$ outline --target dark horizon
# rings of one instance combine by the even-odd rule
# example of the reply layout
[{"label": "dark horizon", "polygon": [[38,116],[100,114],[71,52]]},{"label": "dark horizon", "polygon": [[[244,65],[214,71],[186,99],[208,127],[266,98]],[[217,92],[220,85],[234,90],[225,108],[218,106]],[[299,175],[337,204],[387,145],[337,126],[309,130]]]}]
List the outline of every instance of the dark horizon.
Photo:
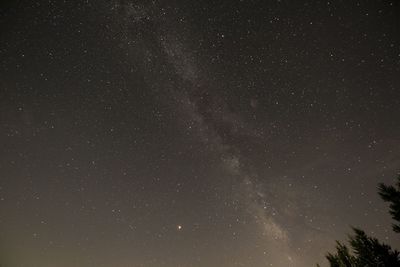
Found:
[{"label": "dark horizon", "polygon": [[393,184],[400,169],[400,18],[398,1],[307,1],[294,3],[287,1],[87,1],[5,1],[0,4],[1,37],[0,48],[0,265],[10,267],[109,267],[216,267],[313,266],[317,263],[327,267],[325,255],[335,247],[335,240],[345,240],[353,226],[362,228],[370,235],[400,250],[400,239],[392,231],[388,206],[377,195],[377,183]]}]

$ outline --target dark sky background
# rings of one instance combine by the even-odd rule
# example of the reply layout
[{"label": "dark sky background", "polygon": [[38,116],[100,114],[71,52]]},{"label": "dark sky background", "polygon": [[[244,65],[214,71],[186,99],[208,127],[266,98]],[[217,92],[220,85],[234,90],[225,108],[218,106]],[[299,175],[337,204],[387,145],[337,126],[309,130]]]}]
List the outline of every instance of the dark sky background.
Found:
[{"label": "dark sky background", "polygon": [[400,249],[400,238],[392,233],[387,207],[376,194],[377,182],[393,183],[400,168],[400,10],[398,1],[117,1],[87,0],[83,1],[2,1],[0,15],[0,260],[5,267],[213,267],[311,266],[318,261],[325,266],[324,254],[334,248],[335,239],[344,240],[354,225]]}]

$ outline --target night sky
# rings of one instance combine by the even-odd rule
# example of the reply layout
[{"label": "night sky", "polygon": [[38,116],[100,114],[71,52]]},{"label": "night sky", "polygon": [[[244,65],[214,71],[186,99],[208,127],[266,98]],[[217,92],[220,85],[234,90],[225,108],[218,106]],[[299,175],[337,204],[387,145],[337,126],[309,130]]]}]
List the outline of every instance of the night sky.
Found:
[{"label": "night sky", "polygon": [[87,0],[83,1],[2,1],[0,13],[0,263],[5,267],[213,267],[313,266],[317,261],[326,267],[325,253],[333,250],[336,239],[344,241],[352,226],[360,227],[368,233],[399,249],[400,238],[392,233],[387,205],[377,196],[377,182],[393,183],[400,168],[400,7],[397,1],[194,1],[119,1]]}]

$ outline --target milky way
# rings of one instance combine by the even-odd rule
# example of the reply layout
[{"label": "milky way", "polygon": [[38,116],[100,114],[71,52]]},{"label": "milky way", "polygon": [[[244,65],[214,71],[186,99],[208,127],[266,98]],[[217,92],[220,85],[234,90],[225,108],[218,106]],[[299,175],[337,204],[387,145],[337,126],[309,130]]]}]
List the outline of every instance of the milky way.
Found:
[{"label": "milky way", "polygon": [[55,1],[3,4],[1,15],[2,28],[1,61],[0,144],[2,149],[0,169],[0,262],[8,266],[144,266],[152,267],[311,266],[317,263],[325,264],[324,255],[333,249],[336,239],[343,240],[354,225],[399,249],[400,240],[391,233],[391,223],[386,206],[376,195],[377,182],[392,183],[400,166],[400,124],[396,114],[400,112],[399,37],[399,10],[396,2],[366,3],[230,1],[214,3],[199,1],[86,1],[71,3]]}]

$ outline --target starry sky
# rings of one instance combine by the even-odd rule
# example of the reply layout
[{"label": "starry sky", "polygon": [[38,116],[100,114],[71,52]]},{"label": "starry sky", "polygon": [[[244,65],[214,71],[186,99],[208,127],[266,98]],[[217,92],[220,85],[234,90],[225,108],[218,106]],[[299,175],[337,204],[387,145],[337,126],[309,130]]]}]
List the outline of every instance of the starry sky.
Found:
[{"label": "starry sky", "polygon": [[214,267],[312,266],[318,262],[326,267],[325,253],[333,249],[336,239],[344,240],[354,225],[394,247],[400,248],[400,238],[391,233],[391,223],[386,204],[379,199],[376,188],[378,182],[393,183],[400,166],[400,7],[397,1],[255,1],[246,0],[214,1],[192,0],[146,1],[116,0],[50,1],[2,1],[0,12],[0,263],[7,267]]}]

